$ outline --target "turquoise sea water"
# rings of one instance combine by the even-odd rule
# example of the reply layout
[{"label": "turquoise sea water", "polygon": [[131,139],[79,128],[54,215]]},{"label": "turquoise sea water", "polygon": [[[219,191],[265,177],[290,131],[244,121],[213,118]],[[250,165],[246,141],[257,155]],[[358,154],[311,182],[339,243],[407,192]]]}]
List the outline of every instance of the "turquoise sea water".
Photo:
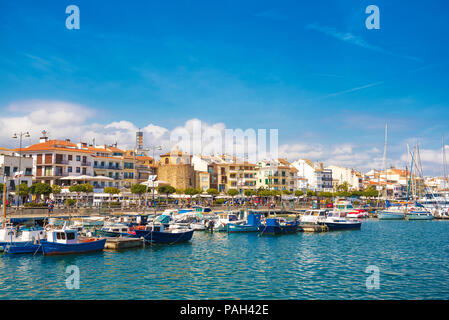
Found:
[{"label": "turquoise sea water", "polygon": [[[161,245],[118,252],[108,251],[83,255],[45,257],[40,255],[0,256],[0,299],[7,299],[449,299],[449,221],[372,221],[364,222],[360,231],[333,232],[322,234],[303,234],[260,237],[256,234],[196,233],[190,243],[171,245]],[[66,267],[74,264],[80,269],[80,288],[72,290],[66,289]],[[380,271],[380,289],[368,290],[365,284],[369,274],[364,271],[370,265],[376,265]]]}]

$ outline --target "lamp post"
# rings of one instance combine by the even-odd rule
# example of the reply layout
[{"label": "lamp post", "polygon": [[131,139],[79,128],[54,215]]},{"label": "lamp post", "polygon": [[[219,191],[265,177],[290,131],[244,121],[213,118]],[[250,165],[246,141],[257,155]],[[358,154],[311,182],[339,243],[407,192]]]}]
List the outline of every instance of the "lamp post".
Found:
[{"label": "lamp post", "polygon": [[17,209],[19,209],[19,204],[20,198],[19,193],[20,179],[21,173],[20,175],[21,169],[21,161],[22,153],[21,155],[22,143],[22,137],[25,136],[26,138],[30,137],[30,135],[28,131],[26,132],[20,132],[19,134],[15,133],[14,134],[12,138],[17,139],[19,139],[19,166],[18,170],[19,176],[18,175],[17,198]]},{"label": "lamp post", "polygon": [[[152,151],[153,159],[153,166],[155,163],[155,151],[158,150],[162,150],[162,146],[155,146],[153,145],[148,148],[149,151]],[[155,178],[152,182],[152,197],[154,212],[155,215],[156,213],[156,207],[154,202],[155,200],[155,193],[154,195],[155,188],[155,184],[156,176]]]}]

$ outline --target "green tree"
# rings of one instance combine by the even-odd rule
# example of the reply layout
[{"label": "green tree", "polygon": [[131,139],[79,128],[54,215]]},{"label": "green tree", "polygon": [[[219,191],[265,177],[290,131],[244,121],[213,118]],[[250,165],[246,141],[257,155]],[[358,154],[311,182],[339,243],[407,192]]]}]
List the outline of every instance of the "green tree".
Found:
[{"label": "green tree", "polygon": [[168,196],[176,192],[176,189],[174,187],[167,185],[169,186],[159,186],[157,189],[158,193],[161,193],[166,195],[166,203],[168,206]]},{"label": "green tree", "polygon": [[220,193],[217,189],[213,188],[209,188],[209,190],[208,188],[206,192],[208,192],[206,193],[212,196],[212,203],[216,202],[215,201],[215,197]]},{"label": "green tree", "polygon": [[120,190],[118,188],[114,187],[105,187],[104,190],[104,192],[109,194],[110,196],[110,203],[112,200],[113,195],[121,193],[120,192]]},{"label": "green tree", "polygon": [[235,189],[229,189],[227,193],[228,195],[232,197],[233,203],[234,205],[234,197],[239,194],[239,191]]},{"label": "green tree", "polygon": [[62,191],[62,187],[58,185],[54,184],[53,184],[51,188],[52,188],[52,193],[53,195],[58,194],[60,194]]},{"label": "green tree", "polygon": [[16,194],[20,197],[20,201],[23,205],[24,202],[23,199],[29,195],[29,188],[27,184],[28,183],[22,183],[16,187]]},{"label": "green tree", "polygon": [[139,203],[140,206],[141,195],[147,192],[147,186],[140,184],[133,184],[130,189],[131,193],[138,195]]},{"label": "green tree", "polygon": [[193,188],[188,188],[184,190],[184,194],[190,196],[188,202],[189,200],[189,205],[192,197],[193,196],[197,194],[201,192],[197,189]]},{"label": "green tree", "polygon": [[79,201],[78,196],[82,193],[87,193],[85,194],[92,193],[94,189],[94,188],[91,184],[87,183],[83,184],[70,185],[69,190],[71,192],[74,192],[78,194],[77,197],[77,205]]},{"label": "green tree", "polygon": [[294,193],[292,191],[288,190],[284,190],[283,189],[282,194],[288,195],[292,195]]},{"label": "green tree", "polygon": [[307,197],[312,197],[316,196],[316,192],[311,190],[307,190],[306,193]]},{"label": "green tree", "polygon": [[337,191],[344,192],[348,192],[349,190],[349,186],[348,182],[344,181],[346,182],[344,182],[337,187]]},{"label": "green tree", "polygon": [[0,193],[3,194],[3,183],[0,183]]},{"label": "green tree", "polygon": [[294,193],[296,197],[300,197],[304,195],[304,191],[298,190],[297,189]]},{"label": "green tree", "polygon": [[34,183],[30,188],[29,192],[32,194],[36,195],[36,198],[40,198],[41,195],[47,196],[51,194],[52,190],[50,185],[46,183]]}]

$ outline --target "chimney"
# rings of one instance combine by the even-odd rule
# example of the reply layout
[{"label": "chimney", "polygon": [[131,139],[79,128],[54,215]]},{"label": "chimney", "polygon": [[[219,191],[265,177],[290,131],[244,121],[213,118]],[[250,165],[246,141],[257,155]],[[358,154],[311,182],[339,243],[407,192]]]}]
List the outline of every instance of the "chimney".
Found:
[{"label": "chimney", "polygon": [[40,137],[39,143],[44,143],[48,141],[48,137],[46,136],[42,136],[44,137]]}]

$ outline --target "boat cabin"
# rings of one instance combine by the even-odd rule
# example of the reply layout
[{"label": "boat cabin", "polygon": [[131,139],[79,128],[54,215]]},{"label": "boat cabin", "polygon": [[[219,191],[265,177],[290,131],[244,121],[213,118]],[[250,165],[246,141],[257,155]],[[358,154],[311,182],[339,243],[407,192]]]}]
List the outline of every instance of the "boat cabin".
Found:
[{"label": "boat cabin", "polygon": [[43,228],[39,227],[32,227],[28,228],[25,228],[21,229],[22,235],[22,241],[28,241],[33,242],[38,241],[45,238],[45,232]]},{"label": "boat cabin", "polygon": [[307,210],[302,216],[300,220],[301,223],[312,223],[314,224],[320,222],[325,219],[326,219],[326,210]]},{"label": "boat cabin", "polygon": [[102,228],[103,231],[113,232],[126,233],[128,232],[128,226],[120,225],[115,225],[117,226],[111,225],[113,226],[110,226]]},{"label": "boat cabin", "polygon": [[77,231],[72,229],[59,229],[55,230],[52,230],[48,232],[47,233],[47,241],[65,244],[73,244],[77,243]]}]

